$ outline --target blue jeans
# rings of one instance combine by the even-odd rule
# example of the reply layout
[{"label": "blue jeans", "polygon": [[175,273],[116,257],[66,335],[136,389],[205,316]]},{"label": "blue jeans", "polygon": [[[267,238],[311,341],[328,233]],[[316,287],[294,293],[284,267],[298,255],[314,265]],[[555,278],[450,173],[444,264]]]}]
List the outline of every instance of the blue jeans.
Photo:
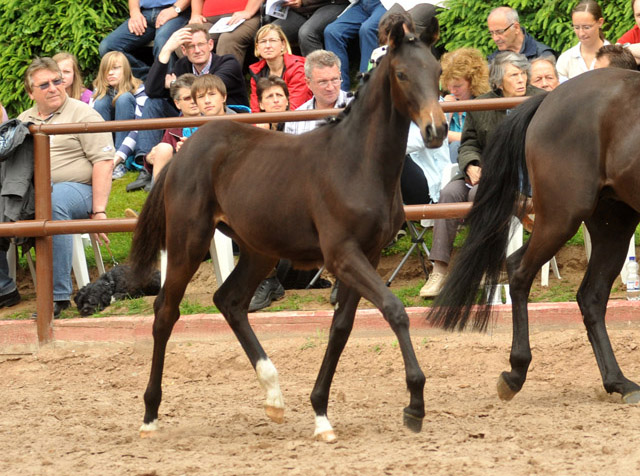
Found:
[{"label": "blue jeans", "polygon": [[379,20],[386,11],[379,0],[361,0],[349,8],[340,16],[325,28],[324,35],[325,48],[337,55],[341,62],[342,88],[345,92],[350,90],[349,61],[347,48],[349,40],[358,36],[360,47],[360,63],[359,72],[366,72],[368,68],[368,63],[373,51],[378,45],[377,33]]},{"label": "blue jeans", "polygon": [[154,28],[157,17],[164,7],[144,9],[140,10],[147,21],[147,27],[144,33],[140,37],[130,32],[128,26],[128,20],[124,22],[105,38],[102,41],[99,46],[99,52],[101,57],[110,51],[120,51],[124,53],[130,63],[134,77],[145,79],[150,68],[146,63],[135,56],[135,51],[140,48],[146,46],[149,42],[154,41],[153,50],[153,55],[156,59],[160,51],[170,36],[176,31],[186,25],[190,16],[190,9],[187,9],[177,17],[169,21],[158,29]]},{"label": "blue jeans", "polygon": [[[52,204],[52,220],[63,220],[87,218],[92,208],[92,185],[70,182],[53,183],[51,200]],[[60,301],[70,300],[72,289],[71,273],[72,265],[73,241],[71,235],[53,235],[53,301]],[[16,290],[16,286],[9,276],[6,252],[0,251],[0,296]]]},{"label": "blue jeans", "polygon": [[[142,119],[178,117],[179,112],[168,99],[157,98],[147,98],[142,114]],[[136,157],[146,155],[156,145],[160,142],[165,130],[140,130],[137,137],[136,152]]]},{"label": "blue jeans", "polygon": [[[53,184],[51,200],[52,204],[52,220],[66,220],[88,218],[92,208],[92,185],[70,182],[61,182]],[[71,275],[73,246],[72,235],[53,235],[53,297],[54,301],[70,300],[72,289]]]},{"label": "blue jeans", "polygon": [[7,253],[4,251],[0,251],[0,296],[3,296],[14,291],[16,289],[16,285],[14,281],[10,278],[9,274],[9,270],[7,258]]},{"label": "blue jeans", "polygon": [[[115,91],[111,90],[110,93],[95,101],[93,107],[102,117],[105,121],[120,120],[131,120],[135,119],[136,98],[129,92],[124,93],[118,97],[113,105],[113,98],[115,95]],[[130,131],[116,131],[114,143],[117,151],[124,140],[130,133]]]}]

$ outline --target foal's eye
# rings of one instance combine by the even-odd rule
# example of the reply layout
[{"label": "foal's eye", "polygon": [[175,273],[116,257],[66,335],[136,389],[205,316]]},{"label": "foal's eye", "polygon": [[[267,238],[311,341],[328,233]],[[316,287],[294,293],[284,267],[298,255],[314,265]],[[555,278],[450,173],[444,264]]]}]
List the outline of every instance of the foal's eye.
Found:
[{"label": "foal's eye", "polygon": [[397,79],[401,81],[406,81],[409,79],[407,75],[403,72],[397,72],[396,75]]}]

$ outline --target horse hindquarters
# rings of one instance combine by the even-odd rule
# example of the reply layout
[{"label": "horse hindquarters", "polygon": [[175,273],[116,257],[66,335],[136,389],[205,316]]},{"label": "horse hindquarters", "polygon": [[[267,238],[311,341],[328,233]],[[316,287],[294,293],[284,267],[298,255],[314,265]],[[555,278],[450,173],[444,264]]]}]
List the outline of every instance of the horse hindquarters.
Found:
[{"label": "horse hindquarters", "polygon": [[624,262],[629,241],[634,232],[639,221],[639,214],[624,203],[611,200],[600,200],[594,214],[586,222],[592,241],[592,251],[585,276],[578,292],[578,300],[589,339],[594,351],[605,389],[609,393],[620,393],[625,403],[640,403],[640,387],[625,377],[618,365],[609,339],[605,323],[606,306],[612,286]]}]

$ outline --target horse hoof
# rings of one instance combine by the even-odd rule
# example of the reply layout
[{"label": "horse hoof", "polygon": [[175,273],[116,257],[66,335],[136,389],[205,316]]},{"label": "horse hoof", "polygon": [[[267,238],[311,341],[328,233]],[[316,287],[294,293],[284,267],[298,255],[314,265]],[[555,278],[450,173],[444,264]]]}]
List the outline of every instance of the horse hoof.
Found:
[{"label": "horse hoof", "polygon": [[640,391],[636,390],[626,394],[622,396],[622,399],[624,403],[629,404],[636,404],[640,403]]},{"label": "horse hoof", "polygon": [[420,433],[422,429],[423,419],[410,414],[404,411],[403,416],[403,420],[404,426],[410,430],[415,433]]},{"label": "horse hoof", "polygon": [[280,408],[271,406],[265,406],[265,411],[268,417],[274,422],[280,424],[284,423],[284,408]]},{"label": "horse hoof", "polygon": [[497,392],[500,399],[504,401],[510,401],[518,393],[511,388],[506,381],[502,373],[499,377],[497,384]]},{"label": "horse hoof", "polygon": [[157,429],[157,420],[151,421],[153,422],[143,424],[139,429],[140,437],[144,439],[153,437],[156,433]]},{"label": "horse hoof", "polygon": [[321,432],[316,434],[315,437],[316,440],[326,443],[334,443],[338,440],[333,430],[326,430],[328,431]]}]

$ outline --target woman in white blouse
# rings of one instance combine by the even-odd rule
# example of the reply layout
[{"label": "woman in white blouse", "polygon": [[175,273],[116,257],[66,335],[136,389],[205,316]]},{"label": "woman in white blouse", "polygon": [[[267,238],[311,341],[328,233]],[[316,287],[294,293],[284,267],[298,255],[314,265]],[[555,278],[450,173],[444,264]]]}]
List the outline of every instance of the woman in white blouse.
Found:
[{"label": "woman in white blouse", "polygon": [[595,61],[595,56],[600,47],[610,43],[603,38],[602,27],[604,21],[601,8],[597,2],[593,0],[583,0],[572,10],[572,21],[574,31],[579,40],[578,44],[561,54],[557,62],[557,68],[561,83],[584,72],[594,69]]}]

